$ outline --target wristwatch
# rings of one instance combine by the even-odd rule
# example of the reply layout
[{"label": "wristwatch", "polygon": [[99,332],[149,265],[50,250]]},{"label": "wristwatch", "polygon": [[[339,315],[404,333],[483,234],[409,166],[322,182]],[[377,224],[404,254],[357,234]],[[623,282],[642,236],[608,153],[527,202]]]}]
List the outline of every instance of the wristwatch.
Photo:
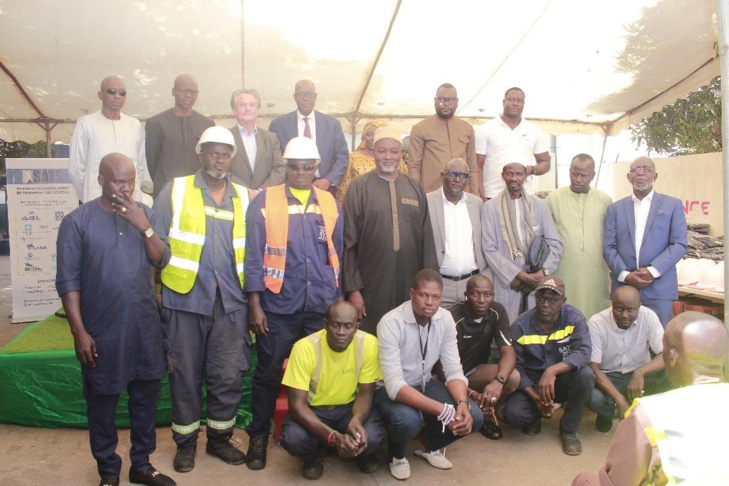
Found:
[{"label": "wristwatch", "polygon": [[506,380],[502,375],[498,374],[497,375],[495,378],[496,381],[503,385],[507,384],[506,383]]},{"label": "wristwatch", "polygon": [[147,238],[151,238],[154,234],[155,233],[152,227],[150,226],[148,229],[143,232],[144,236]]}]

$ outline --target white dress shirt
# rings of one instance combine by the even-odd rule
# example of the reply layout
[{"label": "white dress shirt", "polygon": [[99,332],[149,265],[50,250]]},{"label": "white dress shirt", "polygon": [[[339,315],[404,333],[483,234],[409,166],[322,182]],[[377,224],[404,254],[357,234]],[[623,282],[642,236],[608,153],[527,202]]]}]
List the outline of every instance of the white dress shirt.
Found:
[{"label": "white dress shirt", "polygon": [[440,270],[440,274],[456,277],[470,273],[478,269],[474,252],[472,225],[466,202],[465,192],[457,204],[450,203],[443,195],[444,225],[444,255]]},{"label": "white dress shirt", "polygon": [[255,169],[255,167],[257,152],[257,143],[256,139],[257,133],[257,127],[254,127],[251,133],[248,133],[247,129],[241,125],[237,125],[239,130],[250,166],[252,173]]}]

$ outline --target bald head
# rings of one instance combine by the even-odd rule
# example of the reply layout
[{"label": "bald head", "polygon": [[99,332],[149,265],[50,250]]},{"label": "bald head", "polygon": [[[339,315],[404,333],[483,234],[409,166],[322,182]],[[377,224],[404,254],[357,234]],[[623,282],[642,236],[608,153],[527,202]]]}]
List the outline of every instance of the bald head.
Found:
[{"label": "bald head", "polygon": [[130,168],[134,170],[134,165],[128,157],[120,153],[109,153],[101,159],[99,167],[99,175],[108,177],[119,168]]},{"label": "bald head", "polygon": [[106,77],[101,81],[100,86],[100,90],[104,91],[103,90],[114,86],[111,86],[116,84],[121,83],[125,87],[124,80],[119,76],[115,75],[111,75]]},{"label": "bald head", "polygon": [[690,311],[680,314],[670,321],[666,328],[664,336],[664,360],[667,372],[672,381],[682,386],[690,385],[697,378],[701,376],[706,377],[719,378],[723,377],[723,370],[729,351],[729,334],[724,324],[718,318],[699,312]]},{"label": "bald head", "polygon": [[477,287],[483,286],[484,287],[489,287],[493,290],[493,285],[491,280],[486,276],[481,274],[477,274],[470,278],[467,284],[466,292],[471,292]]},{"label": "bald head", "polygon": [[357,310],[350,302],[342,300],[334,303],[328,308],[326,318],[328,320],[338,320],[357,321]]},{"label": "bald head", "polygon": [[616,289],[612,298],[612,313],[617,326],[621,329],[627,329],[637,320],[641,304],[640,295],[639,291],[635,288],[627,284]]}]

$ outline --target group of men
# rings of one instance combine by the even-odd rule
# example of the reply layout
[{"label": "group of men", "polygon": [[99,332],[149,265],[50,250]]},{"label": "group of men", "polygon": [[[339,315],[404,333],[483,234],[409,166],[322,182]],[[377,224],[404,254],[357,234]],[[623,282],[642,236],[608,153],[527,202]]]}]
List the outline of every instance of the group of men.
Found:
[{"label": "group of men", "polygon": [[[559,432],[565,454],[580,454],[581,446],[576,434],[585,405],[598,411],[598,429],[610,429],[615,408],[624,413],[628,399],[643,396],[648,376],[660,372],[660,329],[641,322],[667,323],[666,303],[676,298],[675,265],[686,249],[686,228],[680,202],[651,190],[657,175],[652,160],[642,157],[632,163],[628,177],[634,196],[611,205],[608,197],[590,186],[595,162],[585,153],[574,158],[570,170],[571,186],[554,192],[545,203],[523,189],[528,177],[548,171],[550,158],[538,147],[496,148],[508,132],[522,129],[523,92],[516,87],[507,91],[501,121],[487,131],[481,158],[472,126],[454,116],[458,101],[455,87],[442,84],[435,96],[436,115],[414,126],[410,138],[410,176],[397,170],[404,152],[399,130],[381,126],[375,133],[375,170],[352,181],[341,207],[331,195],[346,167],[347,147],[338,121],[313,109],[317,95],[312,81],[298,81],[294,94],[297,110],[272,121],[269,132],[255,125],[261,97],[253,90],[236,90],[230,101],[238,123],[229,131],[191,110],[199,90],[192,75],[179,75],[172,91],[176,107],[148,120],[146,151],[130,153],[123,126],[128,120],[120,112],[127,91],[120,77],[107,77],[101,84],[102,111],[80,119],[72,143],[71,170],[85,204],[65,217],[59,231],[57,288],[67,311],[83,376],[92,449],[103,485],[119,484],[121,460],[115,451],[114,408],[122,391],[129,391],[132,434],[130,482],[157,485],[176,484],[148,462],[155,443],[154,410],[166,359],[173,405],[174,470],[186,473],[194,468],[204,396],[206,401],[206,452],[230,464],[243,464],[254,471],[265,467],[270,426],[282,380],[289,388],[289,413],[280,440],[288,451],[304,460],[303,476],[313,480],[324,473],[316,445],[335,447],[343,457],[356,457],[361,471],[370,472],[378,465],[373,454],[386,435],[392,476],[408,478],[407,441],[417,436],[424,447],[414,453],[440,470],[452,467],[443,450],[447,444],[478,429],[491,439],[502,438],[498,418],[531,434],[539,433],[541,418],[566,404]],[[257,365],[252,382],[252,418],[246,430],[250,438],[246,455],[230,442],[241,395],[241,375],[250,365],[251,330],[256,334]],[[484,195],[477,162],[501,163],[502,191]],[[156,194],[153,210],[134,200],[148,165]],[[607,310],[609,267],[614,281],[612,307]],[[88,189],[95,163],[98,167],[97,189]],[[625,347],[637,347],[630,362],[623,362]]]}]

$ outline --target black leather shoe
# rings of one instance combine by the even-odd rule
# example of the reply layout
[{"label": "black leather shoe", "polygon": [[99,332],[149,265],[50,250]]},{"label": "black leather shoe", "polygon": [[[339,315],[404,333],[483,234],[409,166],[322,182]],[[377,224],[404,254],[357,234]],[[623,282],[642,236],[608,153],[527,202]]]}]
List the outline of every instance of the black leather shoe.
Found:
[{"label": "black leather shoe", "polygon": [[246,459],[246,457],[244,453],[232,445],[229,441],[230,436],[214,437],[209,436],[206,447],[207,454],[214,456],[229,464],[236,465],[244,463]]},{"label": "black leather shoe", "polygon": [[302,474],[305,479],[312,480],[316,480],[320,478],[323,474],[323,464],[321,459],[318,456],[317,458],[310,460],[305,461],[302,470]]},{"label": "black leather shoe", "polygon": [[186,446],[184,447],[178,447],[176,455],[174,459],[173,466],[175,471],[183,473],[193,470],[195,466],[195,460],[196,446]]},{"label": "black leather shoe", "polygon": [[373,453],[365,456],[359,456],[355,459],[359,470],[363,473],[368,474],[374,473],[378,467],[378,460],[377,455]]},{"label": "black leather shoe", "polygon": [[129,479],[132,484],[143,484],[149,486],[176,486],[176,482],[171,478],[159,472],[155,468],[150,466],[146,471],[134,471],[130,469],[129,474]]},{"label": "black leather shoe", "polygon": [[112,478],[105,478],[107,479],[102,478],[99,484],[99,486],[119,486],[119,479],[118,477],[114,477]]},{"label": "black leather shoe", "polygon": [[254,470],[260,470],[265,468],[266,464],[266,450],[268,442],[268,433],[262,434],[250,438],[249,446],[248,448],[246,464],[249,469]]},{"label": "black leather shoe", "polygon": [[535,418],[533,421],[522,428],[522,432],[526,435],[530,436],[534,436],[538,435],[541,431],[541,419],[542,417],[540,413],[537,413]]}]

